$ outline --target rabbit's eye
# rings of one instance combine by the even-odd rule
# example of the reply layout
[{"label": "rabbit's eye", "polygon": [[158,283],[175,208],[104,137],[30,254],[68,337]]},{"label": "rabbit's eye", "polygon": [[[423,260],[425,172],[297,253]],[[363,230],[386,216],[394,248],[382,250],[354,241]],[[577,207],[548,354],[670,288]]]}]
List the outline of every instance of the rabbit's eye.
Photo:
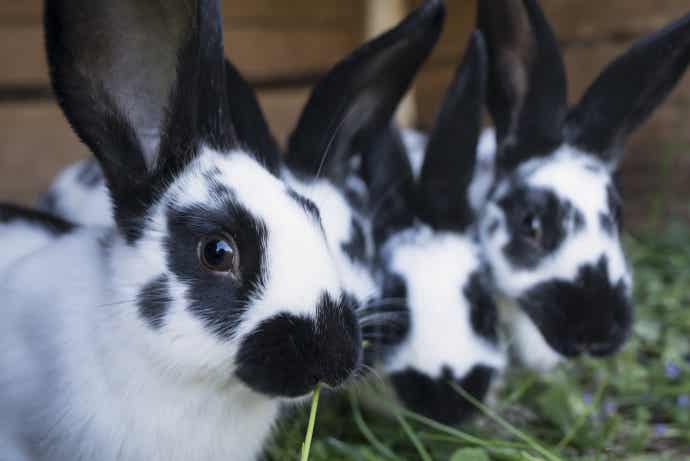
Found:
[{"label": "rabbit's eye", "polygon": [[541,221],[537,215],[531,213],[526,215],[523,219],[521,227],[521,232],[524,238],[525,238],[536,244],[540,244],[543,235],[543,231]]},{"label": "rabbit's eye", "polygon": [[239,253],[235,240],[226,235],[214,235],[212,236],[204,237],[200,242],[198,247],[199,259],[206,268],[214,272],[231,273],[235,275],[239,275]]}]

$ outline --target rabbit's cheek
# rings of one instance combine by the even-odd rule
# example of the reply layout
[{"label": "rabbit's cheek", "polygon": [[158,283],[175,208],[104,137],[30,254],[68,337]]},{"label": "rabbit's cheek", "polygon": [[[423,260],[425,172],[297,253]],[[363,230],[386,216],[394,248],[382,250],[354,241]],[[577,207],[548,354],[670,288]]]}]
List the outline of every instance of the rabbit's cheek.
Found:
[{"label": "rabbit's cheek", "polygon": [[236,362],[237,368],[236,375],[250,388],[260,393],[273,397],[293,398],[303,396],[311,392],[317,383],[322,382],[332,387],[340,386],[358,370],[361,362],[361,333],[351,303],[346,300],[336,302],[324,295],[314,318],[283,313],[270,318],[261,323],[242,340]]}]

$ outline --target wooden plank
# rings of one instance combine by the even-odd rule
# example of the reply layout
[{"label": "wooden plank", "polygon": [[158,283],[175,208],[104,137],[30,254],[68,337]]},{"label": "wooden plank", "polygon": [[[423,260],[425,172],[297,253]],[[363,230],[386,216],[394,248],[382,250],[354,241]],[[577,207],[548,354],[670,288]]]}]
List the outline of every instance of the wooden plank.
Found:
[{"label": "wooden plank", "polygon": [[0,106],[0,124],[3,128],[3,135],[0,139],[0,200],[8,200],[31,205],[41,192],[46,190],[52,179],[63,165],[85,157],[88,152],[72,132],[58,107],[51,101],[31,104],[8,104]]},{"label": "wooden plank", "polygon": [[[360,38],[356,32],[350,30],[321,28],[285,29],[248,27],[226,29],[225,40],[227,54],[248,79],[264,81],[278,79],[287,79],[324,73],[336,62],[343,57],[359,44]],[[30,85],[49,86],[49,80],[43,42],[42,28],[38,26],[17,26],[15,27],[0,27],[0,62],[8,63],[0,70],[0,86],[25,86]]]},{"label": "wooden plank", "polygon": [[[89,155],[88,149],[82,145],[69,126],[60,110],[52,100],[44,102],[0,104],[0,124],[2,131],[0,138],[0,201],[11,201],[26,204],[33,204],[41,192],[46,190],[56,173],[64,166]],[[293,127],[308,95],[308,88],[260,92],[259,98],[276,137],[282,144]]]},{"label": "wooden plank", "polygon": [[[338,0],[301,0],[297,2],[287,2],[283,0],[254,0],[250,1],[234,0],[224,0],[221,5],[224,18],[227,24],[270,24],[317,25],[329,25],[360,22],[364,0],[353,0],[346,2]],[[42,20],[43,0],[0,0],[0,24],[16,25],[21,24],[40,24]]]},{"label": "wooden plank", "polygon": [[540,2],[546,15],[560,40],[568,41],[606,39],[621,37],[635,37],[645,35],[680,17],[688,12],[689,5],[687,0],[658,0],[650,1],[614,0],[546,0]]}]

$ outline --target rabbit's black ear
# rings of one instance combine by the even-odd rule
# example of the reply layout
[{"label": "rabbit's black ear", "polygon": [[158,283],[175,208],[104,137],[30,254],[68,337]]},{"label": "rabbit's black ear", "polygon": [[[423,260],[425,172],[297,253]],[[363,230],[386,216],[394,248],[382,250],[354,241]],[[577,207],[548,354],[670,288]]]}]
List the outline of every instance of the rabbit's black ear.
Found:
[{"label": "rabbit's black ear", "polygon": [[323,175],[335,180],[341,180],[345,174],[348,154],[365,151],[390,122],[398,105],[419,68],[431,51],[440,34],[445,14],[445,8],[442,0],[428,0],[397,26],[373,40],[366,43],[340,62],[323,78],[317,83],[290,139],[286,161],[292,170],[308,177]]},{"label": "rabbit's black ear", "polygon": [[614,166],[623,150],[624,141],[662,102],[683,75],[690,61],[690,13],[653,34],[637,42],[621,56],[609,64],[585,93],[581,100],[569,113],[564,127],[564,137],[567,142],[596,155]]},{"label": "rabbit's black ear", "polygon": [[46,47],[54,90],[65,115],[80,138],[92,150],[102,166],[114,204],[116,220],[121,227],[127,227],[128,238],[137,226],[125,222],[142,215],[155,197],[159,182],[166,181],[197,151],[197,145],[201,140],[214,147],[226,146],[232,143],[234,136],[226,105],[221,19],[216,0],[177,0],[165,2],[144,2],[137,0],[45,0]]},{"label": "rabbit's black ear", "polygon": [[255,93],[250,84],[243,78],[239,72],[230,62],[226,60],[226,81],[232,121],[240,143],[247,149],[269,170],[277,174],[281,160],[281,150],[271,132]]},{"label": "rabbit's black ear", "polygon": [[486,85],[487,65],[486,47],[481,31],[473,33],[465,55],[447,92],[428,142],[420,179],[418,196],[419,204],[418,215],[436,229],[449,229],[462,231],[474,222],[474,213],[469,201],[468,190],[472,180],[477,154],[477,146],[481,125],[481,118]]},{"label": "rabbit's black ear", "polygon": [[399,132],[394,126],[388,125],[372,143],[369,150],[363,152],[361,170],[360,174],[368,188],[370,209],[374,240],[377,245],[382,243],[391,235],[413,224],[414,218],[413,202],[414,186],[413,172]]},{"label": "rabbit's black ear", "polygon": [[536,0],[483,0],[478,2],[478,26],[486,38],[489,57],[489,84],[487,94],[487,104],[496,127],[498,148],[497,163],[502,170],[509,170],[531,157],[547,155],[561,143],[562,124],[567,110],[567,93],[565,69],[557,41],[545,17]]}]

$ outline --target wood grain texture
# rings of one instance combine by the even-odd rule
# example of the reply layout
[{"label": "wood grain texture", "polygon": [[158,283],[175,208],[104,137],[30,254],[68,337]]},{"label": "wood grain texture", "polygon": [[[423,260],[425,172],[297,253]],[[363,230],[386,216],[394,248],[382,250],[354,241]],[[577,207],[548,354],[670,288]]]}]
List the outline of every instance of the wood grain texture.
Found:
[{"label": "wood grain texture", "polygon": [[[57,105],[52,101],[4,104],[0,105],[0,201],[11,201],[26,204],[33,204],[40,193],[46,190],[55,175],[63,166],[90,155],[88,150],[72,131]],[[278,140],[283,143],[292,129],[308,95],[308,88],[260,92],[259,98],[274,133]]]}]

